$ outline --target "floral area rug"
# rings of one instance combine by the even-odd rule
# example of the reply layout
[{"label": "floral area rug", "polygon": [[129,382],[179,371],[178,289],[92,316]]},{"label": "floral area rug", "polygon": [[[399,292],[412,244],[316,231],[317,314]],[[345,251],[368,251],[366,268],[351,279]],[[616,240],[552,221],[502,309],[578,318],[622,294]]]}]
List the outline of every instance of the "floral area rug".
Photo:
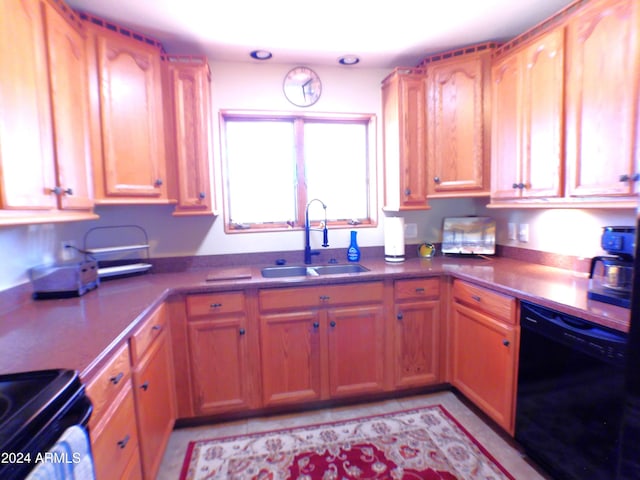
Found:
[{"label": "floral area rug", "polygon": [[432,480],[514,479],[459,423],[443,406],[437,405],[423,408],[357,419],[226,438],[196,441],[189,444],[180,480],[224,479],[229,480],[348,480],[352,479],[409,480],[417,479]]}]

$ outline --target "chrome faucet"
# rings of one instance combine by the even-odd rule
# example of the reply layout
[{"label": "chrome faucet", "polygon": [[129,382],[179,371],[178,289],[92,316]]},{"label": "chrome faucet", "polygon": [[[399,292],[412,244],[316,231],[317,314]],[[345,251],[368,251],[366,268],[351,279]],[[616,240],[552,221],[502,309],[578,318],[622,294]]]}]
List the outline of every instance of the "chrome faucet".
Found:
[{"label": "chrome faucet", "polygon": [[[327,218],[326,210],[327,206],[322,201],[316,198],[307,203],[305,213],[305,240],[304,263],[308,265],[312,263],[312,255],[319,255],[320,252],[316,250],[311,250],[310,241],[310,232],[311,230],[309,216],[309,206],[315,201],[320,202],[324,210],[325,216],[323,227],[322,229],[323,233],[323,240],[322,247],[329,247],[328,239]],[[319,230],[318,228],[313,230]]]}]

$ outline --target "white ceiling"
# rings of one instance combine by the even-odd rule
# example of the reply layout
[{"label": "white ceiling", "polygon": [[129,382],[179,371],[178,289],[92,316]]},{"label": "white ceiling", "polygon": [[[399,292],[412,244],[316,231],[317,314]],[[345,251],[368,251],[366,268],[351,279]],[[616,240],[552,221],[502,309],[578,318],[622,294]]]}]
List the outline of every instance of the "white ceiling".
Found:
[{"label": "white ceiling", "polygon": [[270,50],[274,55],[270,62],[277,63],[321,65],[336,65],[337,58],[350,53],[361,58],[360,67],[390,68],[416,64],[428,54],[485,41],[502,41],[511,38],[533,26],[569,4],[572,0],[326,0],[318,1],[272,0],[67,0],[71,6],[139,31],[160,40],[169,53],[206,54],[210,60],[222,61],[257,62],[249,57],[249,52],[258,49]]}]

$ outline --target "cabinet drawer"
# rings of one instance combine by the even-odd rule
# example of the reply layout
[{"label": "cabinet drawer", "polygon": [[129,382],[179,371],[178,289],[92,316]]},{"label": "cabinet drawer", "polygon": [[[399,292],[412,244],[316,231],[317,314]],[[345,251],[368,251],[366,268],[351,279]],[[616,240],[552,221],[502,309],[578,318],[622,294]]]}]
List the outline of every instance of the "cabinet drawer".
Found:
[{"label": "cabinet drawer", "polygon": [[187,313],[189,317],[218,315],[221,314],[244,312],[245,308],[245,297],[243,292],[221,292],[217,293],[198,295],[189,295],[186,300],[187,308]]},{"label": "cabinet drawer", "polygon": [[133,394],[129,386],[120,397],[108,420],[100,431],[91,431],[93,454],[97,480],[104,480],[122,478],[124,472],[129,468],[132,461],[139,465],[138,438],[136,427]]},{"label": "cabinet drawer", "polygon": [[511,324],[517,324],[516,311],[516,302],[515,298],[495,292],[491,290],[459,280],[454,280],[453,296],[456,301],[470,306],[475,310],[481,311],[496,319],[504,321]]},{"label": "cabinet drawer", "polygon": [[165,305],[162,304],[152,313],[134,333],[130,340],[131,354],[131,361],[132,365],[137,364],[152,343],[167,327],[167,318]]},{"label": "cabinet drawer", "polygon": [[127,345],[125,344],[114,354],[109,362],[87,385],[86,392],[93,405],[93,412],[90,418],[90,427],[96,425],[121,391],[128,382],[130,375],[129,350]]},{"label": "cabinet drawer", "polygon": [[440,290],[440,283],[439,278],[428,278],[424,279],[419,279],[399,280],[395,282],[394,289],[395,300],[414,300],[439,298]]},{"label": "cabinet drawer", "polygon": [[342,304],[379,303],[383,301],[383,282],[366,282],[342,285],[327,285],[307,287],[267,289],[259,291],[259,301],[261,311],[277,310],[299,308],[308,308],[341,305]]}]

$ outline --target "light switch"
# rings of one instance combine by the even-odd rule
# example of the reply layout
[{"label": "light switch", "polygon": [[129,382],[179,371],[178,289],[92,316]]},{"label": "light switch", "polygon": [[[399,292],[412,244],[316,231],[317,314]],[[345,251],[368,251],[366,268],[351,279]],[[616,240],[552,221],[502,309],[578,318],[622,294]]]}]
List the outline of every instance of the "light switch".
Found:
[{"label": "light switch", "polygon": [[516,223],[514,223],[510,222],[509,224],[508,222],[508,239],[511,240],[517,240],[517,227]]},{"label": "light switch", "polygon": [[519,224],[518,231],[518,240],[523,243],[527,243],[529,240],[529,224]]}]

